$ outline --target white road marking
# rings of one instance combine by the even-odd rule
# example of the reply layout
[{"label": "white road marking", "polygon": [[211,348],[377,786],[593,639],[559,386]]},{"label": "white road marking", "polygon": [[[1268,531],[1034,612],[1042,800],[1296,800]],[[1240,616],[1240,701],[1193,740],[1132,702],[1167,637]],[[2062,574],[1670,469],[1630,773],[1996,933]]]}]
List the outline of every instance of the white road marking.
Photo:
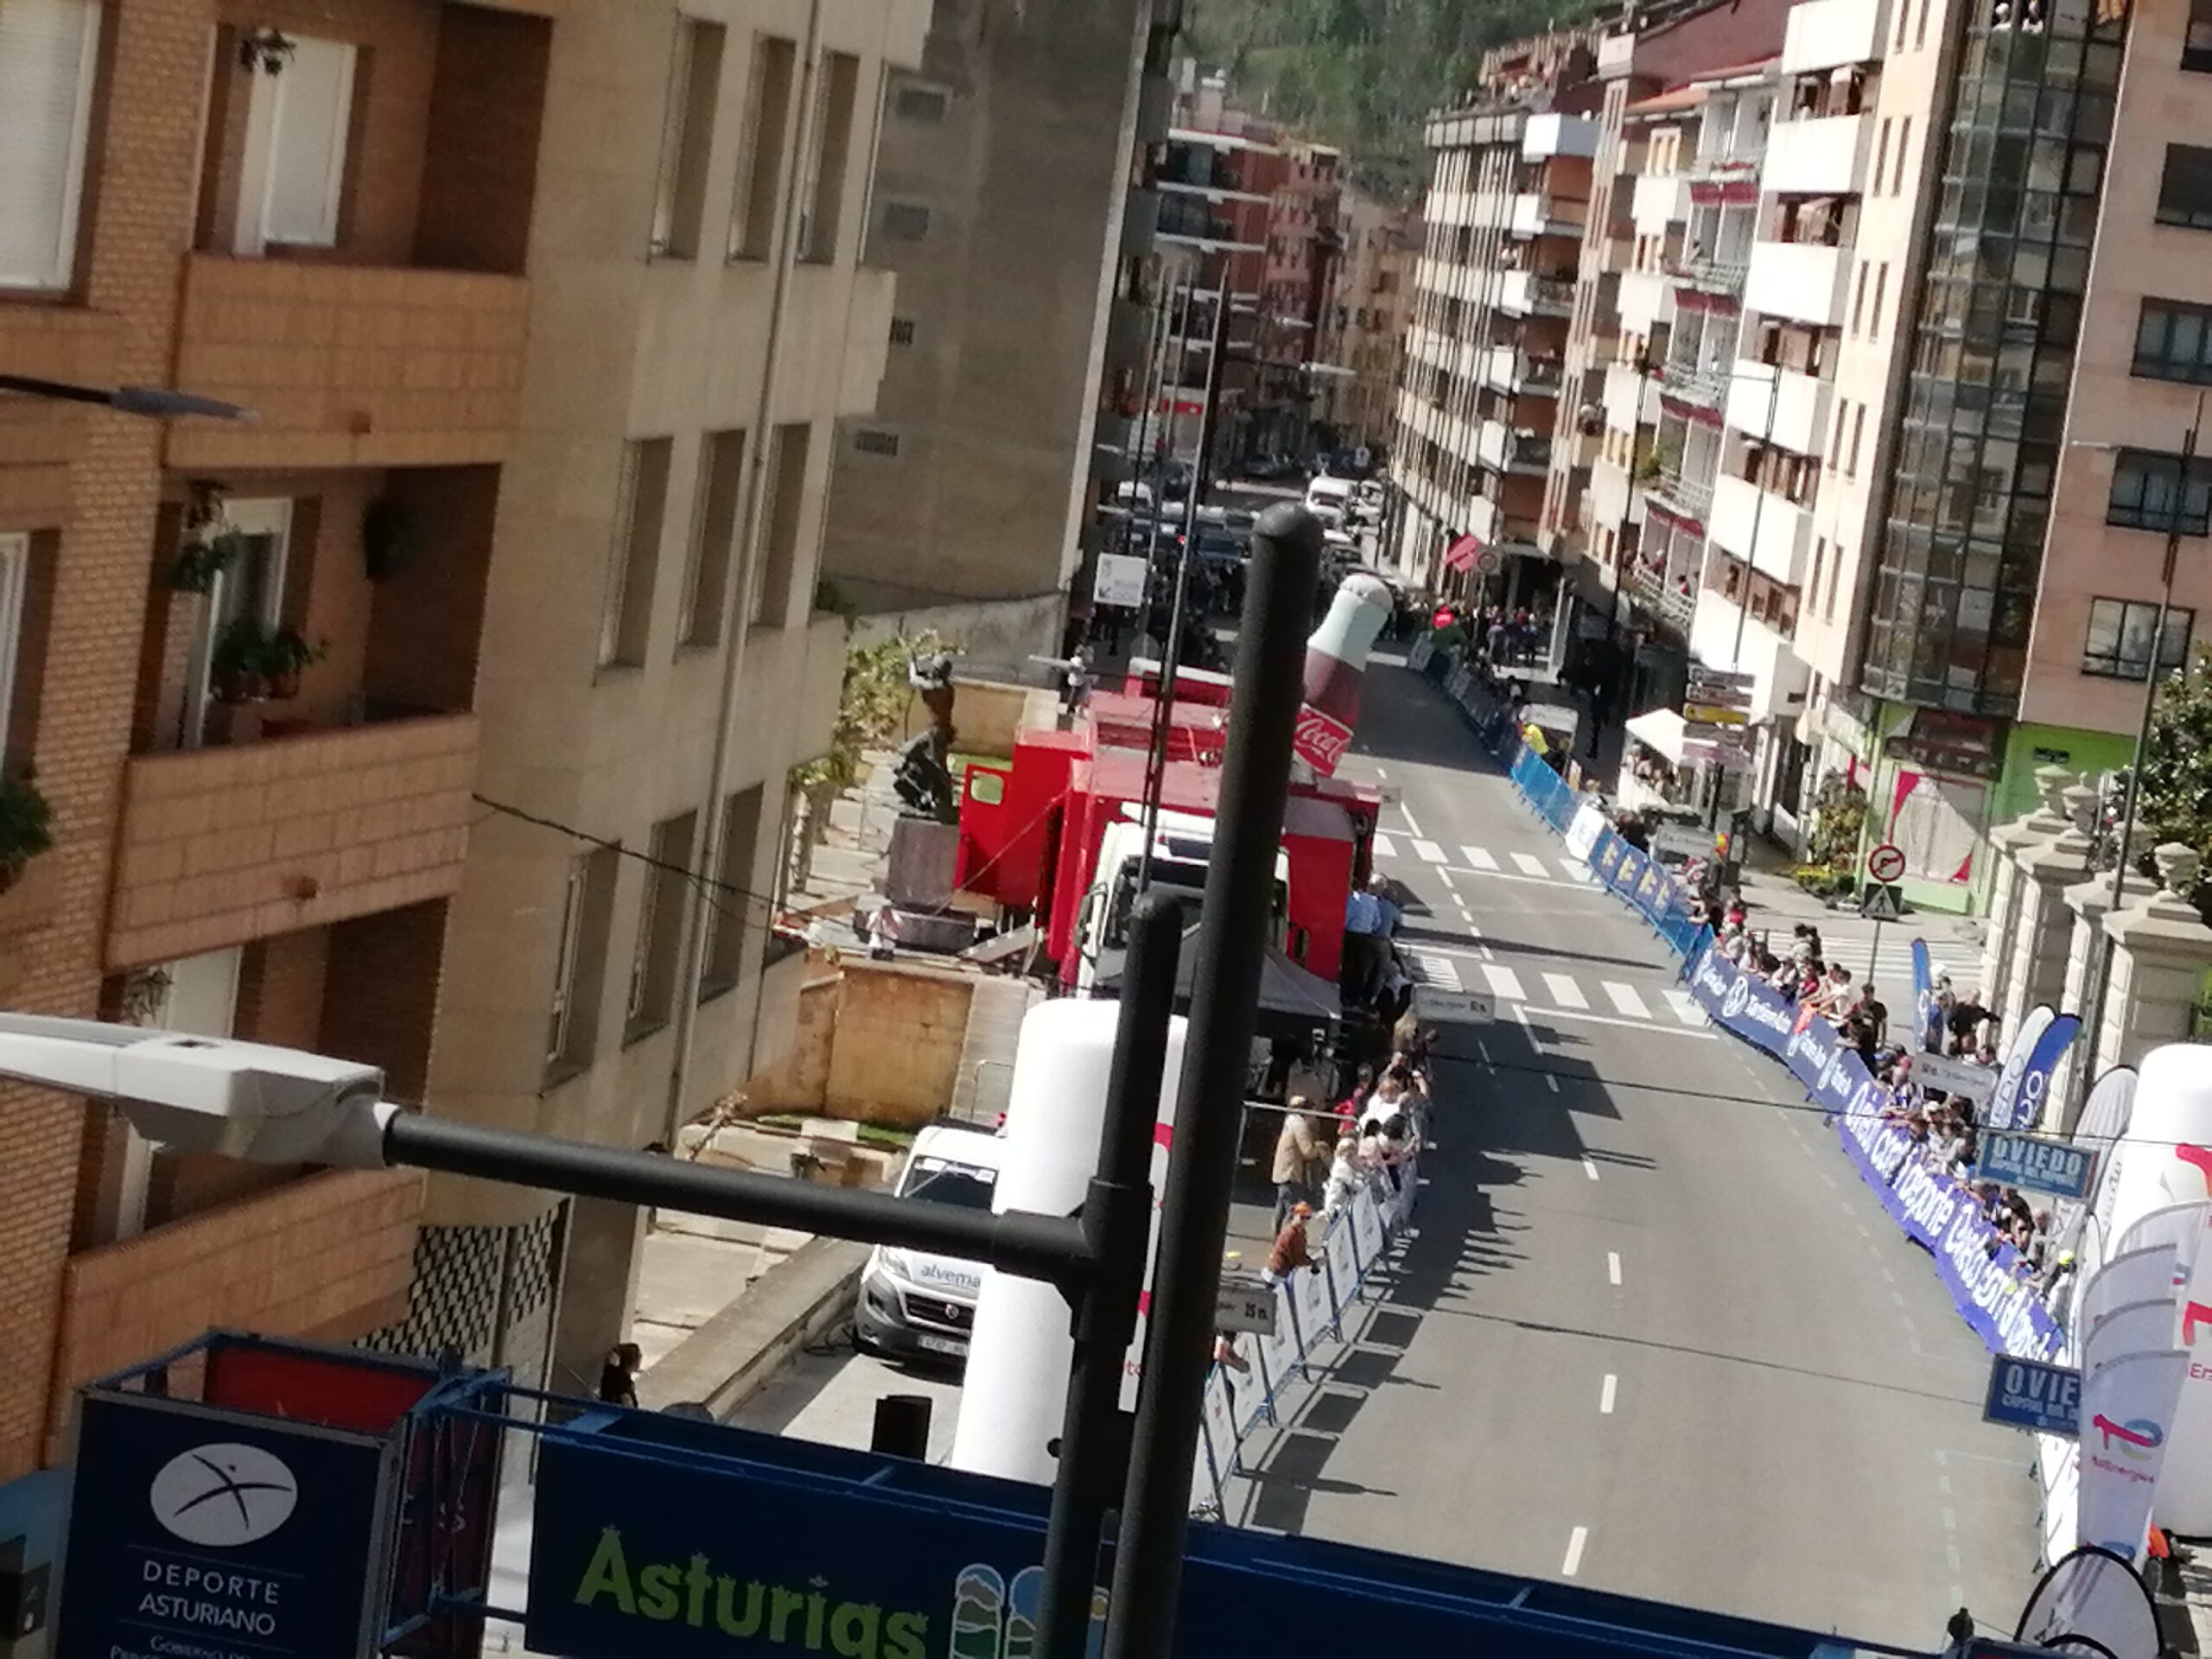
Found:
[{"label": "white road marking", "polygon": [[1872,1236],[1870,1230],[1863,1224],[1859,1224],[1859,1230],[1863,1238],[1871,1239]]},{"label": "white road marking", "polygon": [[1457,966],[1449,957],[1438,950],[1413,948],[1408,950],[1414,977],[1418,982],[1430,985],[1444,990],[1457,992],[1464,988]]},{"label": "white road marking", "polygon": [[1916,1336],[1908,1338],[1910,1351],[1916,1354],[1920,1354],[1924,1351],[1919,1340]]},{"label": "white road marking", "polygon": [[1446,860],[1444,849],[1437,843],[1429,840],[1416,838],[1413,842],[1414,850],[1420,858],[1430,863],[1442,864]]},{"label": "white road marking", "polygon": [[1560,1091],[1559,1084],[1556,1075],[1549,1072],[1545,1072],[1545,1080],[1551,1092],[1556,1094]]},{"label": "white road marking", "polygon": [[1551,872],[1540,857],[1527,853],[1515,852],[1511,855],[1516,865],[1522,872],[1531,876],[1548,877]]},{"label": "white road marking", "polygon": [[1533,1051],[1540,1055],[1544,1052],[1541,1040],[1535,1034],[1524,1002],[1514,1001],[1510,1005],[1516,1018],[1522,1027]]},{"label": "white road marking", "polygon": [[1479,1055],[1485,1067],[1495,1070],[1495,1065],[1484,1042],[1478,1038],[1477,1044]]},{"label": "white road marking", "polygon": [[1607,1258],[1609,1281],[1616,1287],[1623,1283],[1620,1256],[1618,1251],[1608,1251]]},{"label": "white road marking", "polygon": [[1554,875],[1534,876],[1504,872],[1497,869],[1470,868],[1459,873],[1482,876],[1493,880],[1523,884],[1585,888],[1586,884],[1577,881],[1568,881]]},{"label": "white road marking", "polygon": [[1440,867],[1436,873],[1448,892],[1452,892],[1454,898],[1458,897],[1455,886],[1450,870]]},{"label": "white road marking", "polygon": [[1376,775],[1378,780],[1387,781],[1388,776],[1387,769],[1379,765],[1375,767]]},{"label": "white road marking", "polygon": [[1478,938],[1482,937],[1482,932],[1479,927],[1471,922],[1469,925],[1469,932],[1471,937]]},{"label": "white road marking", "polygon": [[1956,1516],[1954,1509],[1947,1505],[1942,1510],[1943,1524],[1948,1531],[1955,1531],[1956,1528]]},{"label": "white road marking", "polygon": [[1603,988],[1618,1012],[1624,1015],[1647,1020],[1651,1015],[1649,1007],[1635,988],[1625,983],[1615,982],[1601,982]]},{"label": "white road marking", "polygon": [[1460,850],[1475,871],[1484,873],[1497,873],[1500,868],[1495,857],[1483,848],[1464,844]]},{"label": "white road marking", "polygon": [[[1651,1025],[1645,1022],[1563,1008],[1548,1008],[1541,1011],[1548,1017],[1562,1018],[1581,1022],[1616,1027],[1698,1040],[1719,1040],[1719,1033],[1711,1030],[1692,1030]],[[1810,1142],[1803,1142],[1804,1149],[1810,1154],[1812,1148]]]},{"label": "white road marking", "polygon": [[1951,1495],[1953,1490],[1950,1477],[1947,1474],[1938,1478],[1939,1492],[1946,1496]]},{"label": "white road marking", "polygon": [[1395,855],[1395,844],[1387,834],[1377,831],[1371,836],[1371,846],[1374,855],[1378,857],[1391,857]]},{"label": "white road marking", "polygon": [[1893,1290],[1891,1294],[1894,1304],[1901,1308],[1906,1306],[1906,1298],[1901,1291]]},{"label": "white road marking", "polygon": [[1935,1463],[1939,1466],[1947,1466],[1948,1463],[1947,1452],[1938,1450],[1932,1453]]},{"label": "white road marking", "polygon": [[1512,968],[1493,963],[1485,963],[1481,970],[1494,993],[1498,996],[1517,1001],[1525,999],[1525,992],[1519,976]]},{"label": "white road marking", "polygon": [[1573,1577],[1578,1571],[1587,1538],[1587,1527],[1578,1525],[1573,1529],[1567,1546],[1561,1570],[1562,1577]]},{"label": "white road marking", "polygon": [[1557,861],[1570,880],[1579,885],[1588,883],[1594,879],[1588,867],[1570,858],[1563,857]]},{"label": "white road marking", "polygon": [[1494,961],[1495,956],[1491,947],[1485,943],[1478,943],[1478,949],[1483,959],[1486,962]]},{"label": "white road marking", "polygon": [[1559,1006],[1567,1008],[1586,1009],[1589,1003],[1574,980],[1569,976],[1545,971],[1541,976],[1551,996]]},{"label": "white road marking", "polygon": [[1957,1545],[1947,1543],[1946,1551],[1948,1563],[1955,1572],[1961,1568],[1961,1555]]},{"label": "white road marking", "polygon": [[1587,1178],[1593,1182],[1600,1179],[1598,1167],[1592,1158],[1584,1155],[1582,1161]]},{"label": "white road marking", "polygon": [[1422,833],[1418,823],[1408,805],[1402,799],[1399,804],[1399,809],[1411,835],[1418,837]]},{"label": "white road marking", "polygon": [[1678,989],[1669,989],[1664,994],[1665,999],[1680,1021],[1688,1026],[1701,1026],[1707,1023],[1707,1017],[1702,1007],[1692,994]]},{"label": "white road marking", "polygon": [[1837,1184],[1833,1175],[1824,1170],[1821,1173],[1821,1178],[1826,1185],[1834,1190]]},{"label": "white road marking", "polygon": [[1605,1376],[1601,1389],[1600,1410],[1602,1414],[1611,1414],[1615,1408],[1617,1390],[1617,1375],[1609,1373]]},{"label": "white road marking", "polygon": [[1886,1267],[1883,1267],[1881,1270],[1881,1275],[1885,1281],[1894,1285],[1895,1281],[1894,1272]]}]

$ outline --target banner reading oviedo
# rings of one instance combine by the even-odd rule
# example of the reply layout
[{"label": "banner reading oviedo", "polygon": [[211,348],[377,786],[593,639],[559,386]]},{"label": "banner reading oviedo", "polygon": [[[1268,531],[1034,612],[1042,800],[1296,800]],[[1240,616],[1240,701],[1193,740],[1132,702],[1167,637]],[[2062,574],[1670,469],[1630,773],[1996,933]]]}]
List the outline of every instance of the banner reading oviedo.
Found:
[{"label": "banner reading oviedo", "polygon": [[1713,950],[1700,955],[1689,976],[1694,995],[1724,1029],[1781,1058],[1814,1100],[1835,1116],[1842,1146],[1885,1209],[1910,1238],[1928,1249],[1962,1317],[1993,1351],[2041,1359],[2053,1359],[2063,1346],[2063,1333],[2026,1279],[2027,1263],[1985,1218],[1967,1187],[1918,1154],[1908,1128],[1881,1116],[1888,1093],[1827,1021],[1796,1007],[1754,976],[1746,975]]}]

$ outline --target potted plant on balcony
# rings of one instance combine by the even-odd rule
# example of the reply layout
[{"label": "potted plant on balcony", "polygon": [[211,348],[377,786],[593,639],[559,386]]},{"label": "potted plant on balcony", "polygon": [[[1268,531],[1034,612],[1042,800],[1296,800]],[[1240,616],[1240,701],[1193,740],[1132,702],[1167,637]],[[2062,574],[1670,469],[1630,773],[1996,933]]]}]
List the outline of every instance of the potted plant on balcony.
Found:
[{"label": "potted plant on balcony", "polygon": [[288,702],[298,696],[302,675],[305,668],[327,656],[327,643],[310,643],[296,629],[286,625],[268,634],[261,653],[259,671],[269,699]]},{"label": "potted plant on balcony", "polygon": [[238,31],[237,52],[239,67],[247,72],[278,75],[290,62],[296,52],[296,42],[276,29],[264,26]]},{"label": "potted plant on balcony", "polygon": [[35,786],[32,769],[27,766],[0,779],[0,893],[14,887],[31,859],[52,847],[51,806]]},{"label": "potted plant on balcony", "polygon": [[210,680],[218,702],[235,705],[256,701],[267,695],[266,674],[273,634],[259,619],[250,614],[236,617],[224,626],[211,655]]}]

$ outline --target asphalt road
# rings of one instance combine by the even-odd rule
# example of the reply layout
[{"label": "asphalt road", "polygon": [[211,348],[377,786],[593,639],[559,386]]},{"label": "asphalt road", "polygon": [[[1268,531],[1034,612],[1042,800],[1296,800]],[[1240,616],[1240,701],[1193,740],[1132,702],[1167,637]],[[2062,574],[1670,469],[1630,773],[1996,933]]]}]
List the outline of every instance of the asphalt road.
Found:
[{"label": "asphalt road", "polygon": [[1412,674],[1378,664],[1370,673],[1353,774],[1397,786],[1386,867],[1426,901],[1406,931],[1430,971],[1498,995],[1498,1023],[1452,1031],[1440,1074],[1439,1152],[1427,1160],[1418,1232],[1366,1340],[1282,1434],[1231,1512],[1253,1523],[1934,1649],[1961,1603],[2008,1630],[2031,1585],[2036,1497],[2023,1439],[1979,1421],[1987,1354],[1955,1314],[1926,1254],[1904,1239],[1782,1070],[1700,1022],[1680,1004],[1670,957],[1616,899],[1570,877],[1559,847],[1471,745],[1449,704]]},{"label": "asphalt road", "polygon": [[[1499,1022],[1449,1031],[1441,1048],[1436,1150],[1427,1159],[1418,1230],[1362,1339],[1274,1439],[1253,1443],[1258,1473],[1231,1493],[1232,1520],[1935,1650],[1957,1605],[2009,1630],[2031,1584],[2036,1498],[2024,1439],[1978,1421],[1987,1356],[1951,1307],[1926,1254],[1904,1240],[1781,1069],[1713,1030],[1682,1004],[1671,958],[1616,900],[1580,881],[1438,694],[1405,671],[1378,664],[1370,673],[1353,772],[1403,791],[1385,816],[1385,866],[1424,900],[1403,934],[1432,982],[1494,993]],[[739,1416],[748,1426],[864,1446],[876,1394],[925,1390],[937,1398],[934,1443],[944,1445],[958,1399],[944,1378],[818,1353],[803,1360]],[[1263,1211],[1239,1205],[1233,1233],[1264,1232]]]}]

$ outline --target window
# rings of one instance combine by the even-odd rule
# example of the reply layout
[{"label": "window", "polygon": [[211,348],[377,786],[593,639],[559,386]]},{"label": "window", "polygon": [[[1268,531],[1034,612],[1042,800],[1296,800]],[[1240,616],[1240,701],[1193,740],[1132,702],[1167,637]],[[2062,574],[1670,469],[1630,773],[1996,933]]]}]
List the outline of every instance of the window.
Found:
[{"label": "window", "polygon": [[900,347],[911,346],[914,342],[916,328],[915,320],[910,317],[899,317],[893,316],[889,323],[889,342],[891,346]]},{"label": "window", "polygon": [[1862,403],[1854,410],[1847,460],[1844,470],[1847,478],[1855,478],[1859,464],[1866,406]]},{"label": "window", "polygon": [[707,433],[702,439],[697,503],[679,623],[679,639],[685,645],[712,646],[720,641],[731,564],[735,555],[747,437],[741,429]]},{"label": "window", "polygon": [[917,204],[900,202],[886,202],[881,217],[881,228],[886,235],[906,240],[920,240],[927,236],[931,222],[931,213],[927,207]]},{"label": "window", "polygon": [[[2158,622],[2157,604],[2099,598],[2092,601],[2082,660],[2083,674],[2141,680],[2150,674],[2151,639]],[[2176,607],[2168,612],[2165,632],[2158,654],[2160,672],[2181,668],[2186,660],[2194,612]]]},{"label": "window", "polygon": [[194,668],[188,683],[183,745],[196,747],[208,740],[209,708],[221,683],[237,673],[236,646],[225,647],[234,626],[250,623],[264,631],[282,623],[288,550],[293,528],[294,504],[289,498],[227,501],[221,510],[220,532],[234,533],[233,552],[216,576],[200,608],[194,638]]},{"label": "window", "polygon": [[670,1014],[683,940],[696,814],[688,812],[655,824],[649,844],[650,864],[645,872],[626,1001],[625,1043],[633,1042],[666,1026]]},{"label": "window", "polygon": [[1862,316],[1866,297],[1868,270],[1866,260],[1859,260],[1857,266],[1849,326],[1852,335],[1855,337],[1860,334]]},{"label": "window", "polygon": [[600,653],[601,664],[641,665],[647,649],[672,449],[671,439],[661,438],[634,442],[628,448],[614,546],[611,550],[611,576],[603,617]]},{"label": "window", "polygon": [[899,434],[878,429],[862,428],[855,429],[853,437],[853,448],[857,452],[877,456],[895,457],[899,453],[900,442]]},{"label": "window", "polygon": [[811,427],[804,422],[777,426],[767,468],[770,493],[764,528],[766,550],[755,569],[748,613],[751,624],[782,628],[788,621],[798,558],[799,524],[804,505],[804,485],[811,442]]},{"label": "window", "polygon": [[1840,543],[1837,543],[1834,550],[1834,557],[1829,567],[1826,599],[1823,609],[1824,620],[1834,622],[1835,603],[1840,572],[1846,556]]},{"label": "window", "polygon": [[785,149],[796,54],[794,43],[786,38],[763,35],[755,37],[738,165],[739,187],[734,202],[728,253],[731,259],[765,259],[770,254],[778,195]]},{"label": "window", "polygon": [[1901,118],[1898,139],[1891,184],[1891,192],[1894,194],[1901,192],[1907,157],[1910,151],[1913,121],[1910,116]]},{"label": "window", "polygon": [[798,232],[798,258],[812,263],[833,263],[838,254],[847,171],[851,145],[859,65],[858,58],[848,53],[825,52],[817,79],[817,101],[799,185],[803,215]]},{"label": "window", "polygon": [[1880,189],[1880,181],[1886,169],[1893,124],[1890,118],[1884,118],[1879,126],[1876,154],[1871,173],[1876,190]]},{"label": "window", "polygon": [[0,10],[0,66],[4,66],[6,96],[0,99],[0,151],[8,160],[0,169],[0,289],[61,290],[69,288],[73,270],[82,181],[86,160],[101,10],[95,0],[12,0]]},{"label": "window", "polygon": [[897,89],[893,103],[894,112],[899,119],[918,124],[940,124],[946,118],[950,99],[949,94],[942,89],[905,84]]},{"label": "window", "polygon": [[727,32],[723,25],[679,16],[651,243],[652,251],[661,257],[695,258],[699,251],[707,181]]},{"label": "window", "polygon": [[292,53],[279,72],[251,71],[234,251],[243,256],[260,256],[270,245],[332,248],[337,245],[353,113],[357,48],[350,43],[295,35]]},{"label": "window", "polygon": [[1830,445],[1827,463],[1831,467],[1839,466],[1847,418],[1851,406],[1848,399],[1838,399],[1835,417],[1832,424]]},{"label": "window", "polygon": [[2184,70],[2201,72],[2212,71],[2212,0],[2190,0],[2180,66]]},{"label": "window", "polygon": [[1868,322],[1869,339],[1877,340],[1880,338],[1887,276],[1887,262],[1882,262],[1877,268],[1872,301],[1872,308]]},{"label": "window", "polygon": [[2177,302],[2145,298],[2141,308],[2133,368],[2136,376],[2201,384],[2212,383],[2212,308]]},{"label": "window", "polygon": [[2166,149],[2156,217],[2158,223],[2202,229],[2212,229],[2212,149],[2171,143]]},{"label": "window", "polygon": [[35,686],[39,664],[23,662],[23,646],[27,632],[36,641],[44,636],[43,626],[27,629],[34,555],[33,538],[28,534],[0,534],[0,755],[11,763],[28,760],[36,728]]},{"label": "window", "polygon": [[[1914,41],[1914,50],[1924,49],[1931,5],[1931,0],[1920,0],[1915,28]],[[1900,0],[1900,3],[1906,3],[1909,0]]]},{"label": "window", "polygon": [[598,1007],[603,983],[604,950],[620,853],[615,848],[601,848],[572,860],[567,870],[547,1035],[546,1062],[549,1084],[588,1066],[595,1051]]},{"label": "window", "polygon": [[746,951],[755,917],[765,917],[770,907],[768,900],[752,892],[765,800],[764,786],[759,785],[728,798],[724,809],[716,875],[719,887],[712,897],[715,910],[699,994],[701,1001],[735,985],[746,975]]},{"label": "window", "polygon": [[2212,512],[2212,459],[2200,458],[2191,463],[2184,499],[2181,499],[2181,458],[2177,454],[2123,449],[2116,460],[2107,512],[2107,524],[2165,532],[2178,524],[2181,534],[2206,536],[2209,512]]}]

